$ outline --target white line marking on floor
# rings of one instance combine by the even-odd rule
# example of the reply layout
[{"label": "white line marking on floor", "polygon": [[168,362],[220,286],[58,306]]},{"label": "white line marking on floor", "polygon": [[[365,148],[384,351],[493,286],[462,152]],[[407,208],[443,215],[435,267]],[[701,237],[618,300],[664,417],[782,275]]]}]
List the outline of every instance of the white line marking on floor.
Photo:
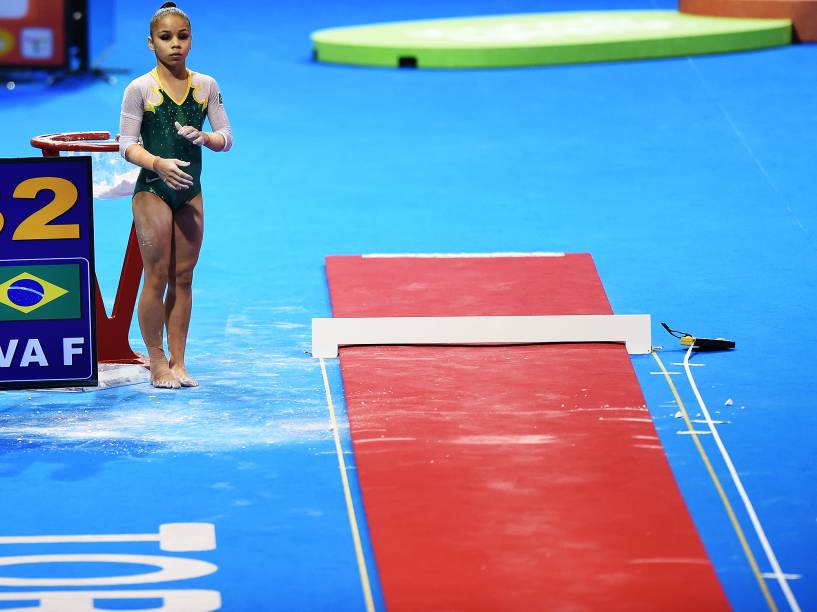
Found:
[{"label": "white line marking on floor", "polygon": [[791,205],[791,201],[784,194],[753,150],[743,133],[723,106],[717,99],[709,83],[699,69],[691,57],[688,58],[689,64],[701,81],[705,88],[735,134],[738,140],[743,146],[751,159],[785,208],[789,215],[810,244],[813,248],[815,245],[810,233],[806,229],[800,219],[795,213]]},{"label": "white line marking on floor", "polygon": [[330,418],[344,493],[347,510],[359,572],[364,598],[366,612],[375,612],[372,591],[367,570],[357,521],[348,478],[346,464],[343,456],[344,452],[342,447],[324,359],[320,358],[320,363]]},{"label": "white line marking on floor", "polygon": [[[797,580],[802,578],[802,574],[784,573],[783,576],[788,580]],[[765,572],[761,574],[765,578],[773,579],[777,579],[777,575],[771,572]]]},{"label": "white line marking on floor", "polygon": [[692,375],[689,362],[693,347],[689,347],[684,359],[684,365],[689,383],[697,400],[705,419],[709,423],[709,428],[743,503],[769,562],[773,570],[772,574],[777,580],[783,592],[790,607],[793,612],[800,612],[800,607],[781,569],[775,554],[772,549],[753,506],[744,487],[730,456],[726,449],[700,393]]}]

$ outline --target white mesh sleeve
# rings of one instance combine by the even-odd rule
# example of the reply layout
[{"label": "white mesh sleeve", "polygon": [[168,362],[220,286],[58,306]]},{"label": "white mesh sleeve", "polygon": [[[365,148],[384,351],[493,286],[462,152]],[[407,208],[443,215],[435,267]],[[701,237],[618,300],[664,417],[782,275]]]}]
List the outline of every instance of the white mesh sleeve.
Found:
[{"label": "white mesh sleeve", "polygon": [[139,143],[141,125],[144,109],[144,103],[142,94],[140,88],[132,82],[126,89],[123,98],[120,120],[120,127],[119,150],[121,155],[126,159],[126,152],[129,146]]},{"label": "white mesh sleeve", "polygon": [[232,146],[233,141],[230,123],[225,110],[220,90],[216,81],[212,78],[208,100],[207,114],[209,122],[214,132],[220,133],[224,138],[224,147],[220,150],[224,152],[229,151]]}]

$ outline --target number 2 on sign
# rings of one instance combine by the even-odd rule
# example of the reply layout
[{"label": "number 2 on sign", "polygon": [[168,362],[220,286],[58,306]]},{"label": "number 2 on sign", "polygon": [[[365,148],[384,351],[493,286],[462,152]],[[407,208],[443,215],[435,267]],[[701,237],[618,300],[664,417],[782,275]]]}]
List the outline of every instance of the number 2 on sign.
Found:
[{"label": "number 2 on sign", "polygon": [[[42,190],[50,190],[53,194],[52,200],[22,221],[16,229],[11,240],[37,240],[78,239],[80,235],[79,224],[66,224],[50,225],[49,223],[71,209],[78,199],[78,192],[76,186],[71,182],[65,179],[57,177],[36,177],[24,181],[18,184],[13,193],[13,197],[19,199],[34,199]],[[0,231],[2,231],[5,221],[0,212]]]}]

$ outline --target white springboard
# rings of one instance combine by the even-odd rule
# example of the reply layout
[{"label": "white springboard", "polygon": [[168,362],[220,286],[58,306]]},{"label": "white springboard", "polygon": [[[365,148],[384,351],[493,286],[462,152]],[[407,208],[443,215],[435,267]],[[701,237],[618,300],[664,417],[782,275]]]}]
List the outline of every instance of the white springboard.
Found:
[{"label": "white springboard", "polygon": [[318,358],[336,358],[339,346],[374,345],[446,345],[471,344],[624,342],[629,354],[647,354],[652,350],[650,315],[582,315],[417,317],[312,318],[312,356]]}]

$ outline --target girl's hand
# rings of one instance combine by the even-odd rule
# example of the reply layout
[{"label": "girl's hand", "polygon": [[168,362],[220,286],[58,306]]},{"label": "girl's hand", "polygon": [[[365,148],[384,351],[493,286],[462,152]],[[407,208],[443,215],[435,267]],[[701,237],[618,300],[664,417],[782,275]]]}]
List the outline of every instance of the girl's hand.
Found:
[{"label": "girl's hand", "polygon": [[205,145],[207,140],[206,133],[198,130],[191,126],[183,126],[176,120],[175,125],[178,134],[193,144],[199,146]]},{"label": "girl's hand", "polygon": [[166,159],[156,156],[151,167],[169,187],[175,190],[183,190],[193,186],[193,177],[183,171],[182,168],[190,165],[190,162],[174,159]]}]

